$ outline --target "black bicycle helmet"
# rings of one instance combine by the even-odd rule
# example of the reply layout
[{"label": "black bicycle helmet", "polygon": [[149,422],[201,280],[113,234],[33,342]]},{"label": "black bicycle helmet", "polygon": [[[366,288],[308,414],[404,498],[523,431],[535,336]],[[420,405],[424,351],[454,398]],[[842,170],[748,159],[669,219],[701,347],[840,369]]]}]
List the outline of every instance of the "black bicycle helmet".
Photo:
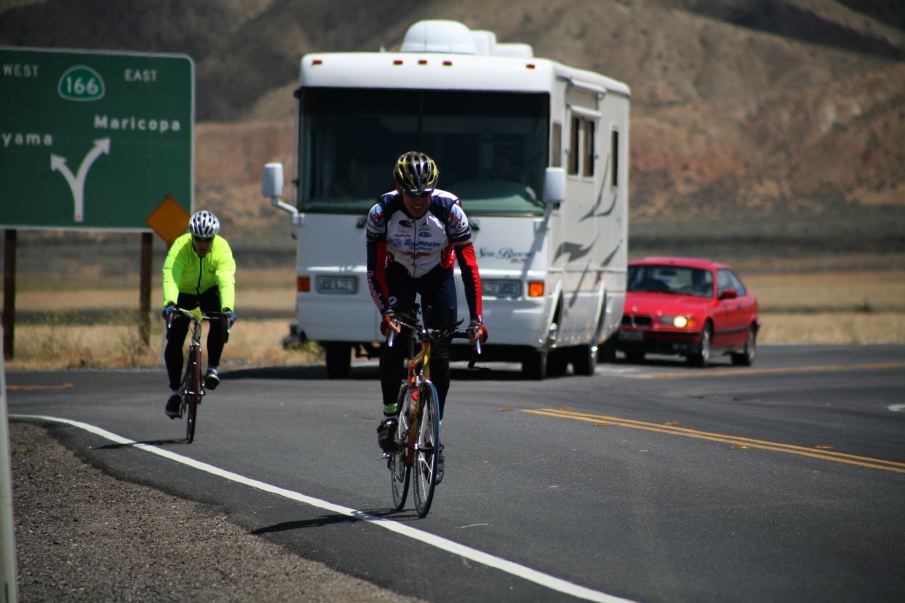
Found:
[{"label": "black bicycle helmet", "polygon": [[399,157],[394,167],[394,179],[397,186],[402,190],[413,195],[419,195],[432,192],[438,182],[439,172],[436,163],[426,154],[416,151],[409,151]]}]

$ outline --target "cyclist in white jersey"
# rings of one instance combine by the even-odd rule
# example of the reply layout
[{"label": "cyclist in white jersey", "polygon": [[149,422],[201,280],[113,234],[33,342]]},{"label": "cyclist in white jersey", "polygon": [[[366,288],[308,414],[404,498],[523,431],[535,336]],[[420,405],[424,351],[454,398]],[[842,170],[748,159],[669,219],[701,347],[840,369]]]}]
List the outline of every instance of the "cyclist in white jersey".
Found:
[{"label": "cyclist in white jersey", "polygon": [[[471,342],[487,340],[488,332],[483,324],[480,276],[473,246],[471,228],[458,198],[449,192],[436,188],[439,172],[435,162],[423,152],[409,151],[398,158],[394,170],[395,190],[382,194],[369,212],[367,223],[367,272],[369,289],[375,304],[383,316],[381,331],[386,336],[391,329],[400,335],[400,342],[392,347],[385,346],[380,362],[384,415],[378,427],[378,442],[383,450],[391,452],[399,408],[396,401],[399,384],[404,376],[403,355],[407,347],[408,331],[402,333],[395,316],[412,316],[417,295],[421,296],[423,324],[431,329],[449,329],[455,325],[457,304],[452,265],[458,263],[461,273],[470,316],[469,334]],[[446,345],[435,346],[431,360],[431,375],[438,392],[441,419],[449,386],[449,352]],[[443,463],[442,448],[439,462]]]}]

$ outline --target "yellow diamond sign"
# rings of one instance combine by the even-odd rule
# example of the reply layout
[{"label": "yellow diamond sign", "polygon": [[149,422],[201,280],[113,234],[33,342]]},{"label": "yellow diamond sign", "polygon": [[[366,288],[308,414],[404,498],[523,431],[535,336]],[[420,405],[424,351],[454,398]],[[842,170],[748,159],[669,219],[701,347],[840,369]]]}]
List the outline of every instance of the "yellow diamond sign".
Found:
[{"label": "yellow diamond sign", "polygon": [[168,246],[172,244],[175,239],[186,232],[190,215],[172,196],[167,195],[164,200],[146,219],[146,224],[159,236],[166,242]]}]

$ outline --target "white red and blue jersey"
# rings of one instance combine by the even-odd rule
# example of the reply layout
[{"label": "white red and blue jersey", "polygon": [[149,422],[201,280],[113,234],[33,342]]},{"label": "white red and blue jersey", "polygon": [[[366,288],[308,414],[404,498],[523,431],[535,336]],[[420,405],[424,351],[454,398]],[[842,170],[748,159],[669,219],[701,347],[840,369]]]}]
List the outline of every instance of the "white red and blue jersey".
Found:
[{"label": "white red and blue jersey", "polygon": [[453,245],[465,243],[471,240],[471,230],[466,216],[457,197],[446,191],[434,189],[427,211],[421,218],[414,219],[406,214],[401,196],[395,191],[383,194],[369,212],[366,228],[368,241],[386,242],[386,251],[389,261],[402,265],[412,278],[419,278],[437,266],[451,267],[453,263]]},{"label": "white red and blue jersey", "polygon": [[[396,190],[383,194],[369,211],[366,226],[368,253],[368,282],[371,295],[382,314],[391,309],[384,273],[385,266],[391,262],[401,265],[413,279],[420,278],[439,266],[451,269],[457,256],[463,278],[467,300],[472,318],[479,317],[481,312],[480,280],[473,249],[470,245],[472,234],[467,217],[457,196],[440,189],[434,189],[426,213],[416,220],[406,213],[402,197]],[[462,250],[458,254],[454,251],[457,246]]]}]

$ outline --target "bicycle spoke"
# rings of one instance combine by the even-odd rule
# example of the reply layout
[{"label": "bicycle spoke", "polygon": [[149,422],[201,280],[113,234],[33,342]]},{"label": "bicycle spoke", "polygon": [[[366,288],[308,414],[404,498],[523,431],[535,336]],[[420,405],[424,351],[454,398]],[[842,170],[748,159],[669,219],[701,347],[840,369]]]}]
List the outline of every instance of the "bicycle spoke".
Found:
[{"label": "bicycle spoke", "polygon": [[396,434],[397,449],[391,454],[388,464],[391,474],[391,483],[394,505],[397,510],[401,510],[404,506],[407,497],[410,480],[411,467],[406,462],[407,455],[406,444],[408,429],[408,404],[406,398],[406,388],[402,387],[400,391],[399,398],[399,403],[402,408],[399,414],[399,421]]},{"label": "bicycle spoke", "polygon": [[436,484],[436,474],[438,458],[439,430],[439,409],[436,397],[436,390],[428,383],[421,388],[421,407],[415,427],[417,431],[417,448],[415,457],[414,494],[416,510],[420,518],[425,517],[429,511],[432,501]]}]

